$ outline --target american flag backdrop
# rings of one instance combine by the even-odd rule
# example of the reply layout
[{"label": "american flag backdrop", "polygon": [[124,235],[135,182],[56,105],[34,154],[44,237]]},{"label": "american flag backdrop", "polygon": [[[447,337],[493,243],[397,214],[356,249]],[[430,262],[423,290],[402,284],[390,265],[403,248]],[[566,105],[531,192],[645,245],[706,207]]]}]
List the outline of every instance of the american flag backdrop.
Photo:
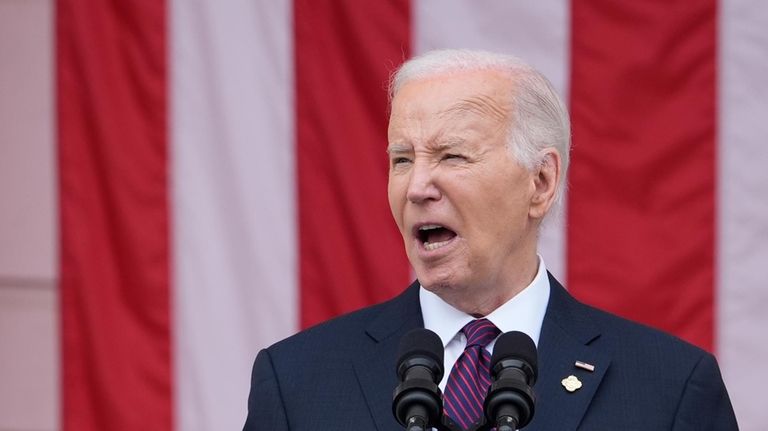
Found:
[{"label": "american flag backdrop", "polygon": [[763,406],[768,379],[768,80],[768,3],[759,0],[547,1],[395,0],[151,0],[141,1],[57,0],[55,14],[56,138],[59,178],[62,428],[67,431],[116,430],[219,430],[240,428],[245,417],[250,367],[258,349],[309,325],[395,295],[410,281],[410,270],[386,201],[387,80],[393,69],[409,56],[435,48],[479,48],[519,55],[547,75],[568,103],[573,123],[572,163],[565,206],[543,231],[540,251],[550,269],[580,299],[632,319],[666,330],[717,354],[742,430],[768,430],[768,410]]}]

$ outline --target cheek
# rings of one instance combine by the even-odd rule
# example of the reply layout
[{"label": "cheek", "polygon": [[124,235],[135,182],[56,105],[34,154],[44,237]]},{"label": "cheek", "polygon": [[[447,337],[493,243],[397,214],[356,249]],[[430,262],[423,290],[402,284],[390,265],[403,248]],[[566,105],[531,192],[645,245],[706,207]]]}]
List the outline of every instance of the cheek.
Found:
[{"label": "cheek", "polygon": [[390,179],[388,187],[388,200],[391,212],[396,223],[398,227],[402,228],[403,211],[404,202],[402,193],[398,186],[397,182]]},{"label": "cheek", "polygon": [[513,176],[506,176],[493,179],[482,186],[483,193],[475,196],[473,208],[469,211],[475,215],[474,222],[483,233],[486,240],[493,242],[510,234],[521,226],[525,224],[528,212],[528,195],[524,178]]}]

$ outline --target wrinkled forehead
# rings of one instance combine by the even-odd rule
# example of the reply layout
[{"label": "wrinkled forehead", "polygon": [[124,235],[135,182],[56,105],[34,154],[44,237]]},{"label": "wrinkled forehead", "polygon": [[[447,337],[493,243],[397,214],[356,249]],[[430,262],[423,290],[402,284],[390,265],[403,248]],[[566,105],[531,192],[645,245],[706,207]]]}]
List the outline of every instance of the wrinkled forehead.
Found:
[{"label": "wrinkled forehead", "polygon": [[447,73],[413,80],[404,83],[392,100],[390,121],[402,118],[416,118],[428,116],[447,117],[459,115],[474,114],[504,120],[511,109],[513,83],[511,77],[497,70],[474,70]]},{"label": "wrinkled forehead", "polygon": [[476,139],[489,138],[508,129],[510,121],[512,81],[506,76],[493,70],[456,73],[417,79],[408,82],[403,85],[393,99],[388,131],[389,144],[425,142],[431,142],[441,137],[460,135],[468,139],[473,135]]}]

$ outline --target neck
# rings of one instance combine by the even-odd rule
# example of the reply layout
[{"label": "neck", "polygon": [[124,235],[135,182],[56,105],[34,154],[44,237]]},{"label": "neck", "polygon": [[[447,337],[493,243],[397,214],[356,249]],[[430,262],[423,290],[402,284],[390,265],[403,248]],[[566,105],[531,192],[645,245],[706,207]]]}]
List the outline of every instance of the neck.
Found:
[{"label": "neck", "polygon": [[455,308],[475,317],[482,317],[486,316],[524,290],[534,279],[538,271],[538,256],[534,253],[516,259],[516,265],[508,271],[480,285],[468,286],[459,286],[452,288],[435,290],[435,293]]}]

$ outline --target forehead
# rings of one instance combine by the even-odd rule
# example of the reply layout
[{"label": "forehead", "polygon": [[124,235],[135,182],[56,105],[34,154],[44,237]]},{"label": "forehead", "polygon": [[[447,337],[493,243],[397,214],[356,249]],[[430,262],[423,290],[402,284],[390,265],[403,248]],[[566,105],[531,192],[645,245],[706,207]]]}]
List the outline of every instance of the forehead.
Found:
[{"label": "forehead", "polygon": [[510,109],[512,85],[511,77],[498,70],[470,70],[445,73],[430,77],[415,79],[404,84],[393,98],[390,121],[406,118],[437,117],[451,116],[469,113],[504,120]]}]

